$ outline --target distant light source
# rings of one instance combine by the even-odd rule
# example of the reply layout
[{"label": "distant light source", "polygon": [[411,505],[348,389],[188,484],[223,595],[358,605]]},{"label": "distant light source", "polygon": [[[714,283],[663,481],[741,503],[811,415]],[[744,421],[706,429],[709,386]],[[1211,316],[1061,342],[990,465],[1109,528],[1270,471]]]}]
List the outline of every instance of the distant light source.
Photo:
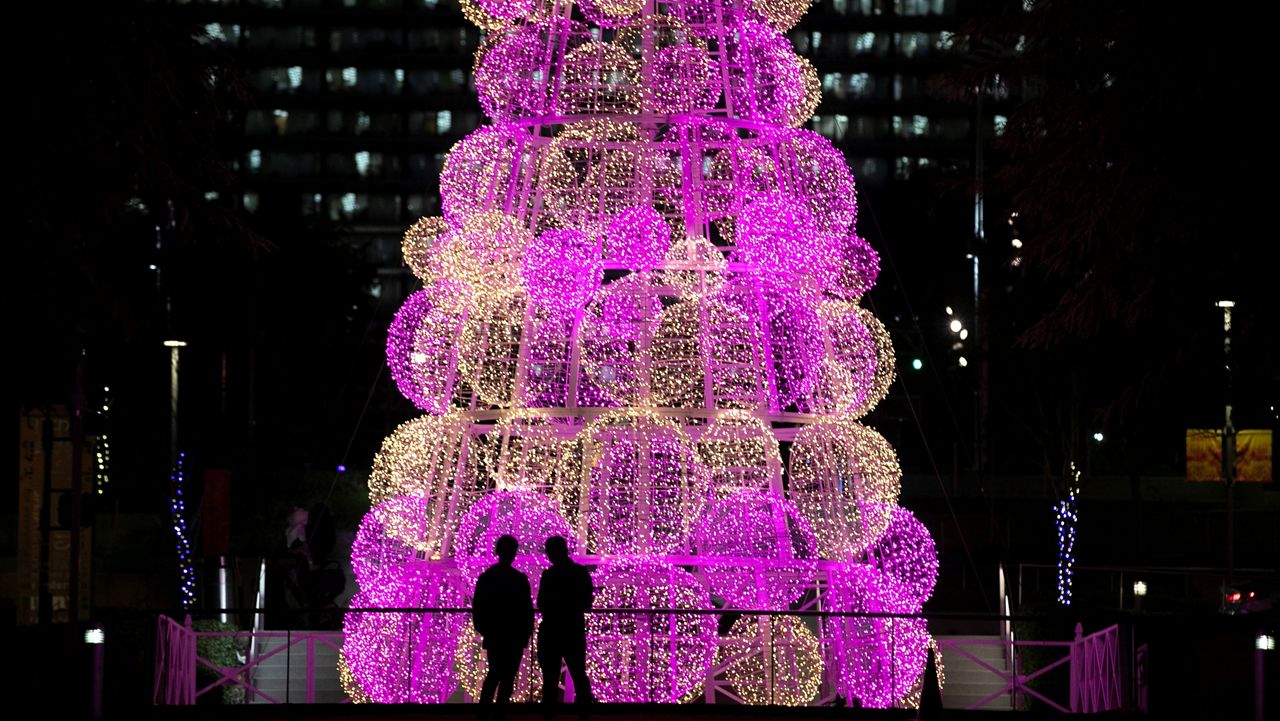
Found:
[{"label": "distant light source", "polygon": [[957,319],[953,319],[950,323],[949,326],[952,331],[958,333],[964,327],[961,321]]},{"label": "distant light source", "polygon": [[1264,633],[1260,633],[1256,636],[1255,643],[1255,647],[1257,650],[1268,651],[1275,651],[1275,639],[1274,635]]},{"label": "distant light source", "polygon": [[1232,308],[1236,305],[1234,301],[1226,300],[1216,301],[1215,306],[1221,308]]},{"label": "distant light source", "polygon": [[1147,595],[1147,584],[1141,580],[1133,582],[1133,591],[1135,596],[1141,597]]},{"label": "distant light source", "polygon": [[162,341],[165,347],[176,348],[186,347],[188,344],[187,342],[180,340],[172,339]]},{"label": "distant light source", "polygon": [[923,363],[920,358],[913,358],[911,364],[912,368],[917,371],[922,369]]},{"label": "distant light source", "polygon": [[961,329],[959,332],[959,339],[964,340],[968,338],[969,332],[967,329]]},{"label": "distant light source", "polygon": [[90,628],[85,630],[84,635],[84,642],[87,644],[103,644],[105,641],[105,634],[103,629],[99,628]]},{"label": "distant light source", "polygon": [[945,306],[945,311],[948,316],[953,315],[953,310],[951,306]]},{"label": "distant light source", "polygon": [[153,270],[151,271],[157,270],[157,265],[153,264],[149,264],[148,266],[149,270]]},{"label": "distant light source", "polygon": [[1101,432],[1095,432],[1092,436],[1096,442],[1102,442],[1104,439],[1104,434]]},{"label": "distant light source", "polygon": [[968,363],[967,359],[963,356],[958,357],[958,363],[960,367],[967,367]]},{"label": "distant light source", "polygon": [[346,472],[347,469],[345,465],[340,464],[336,468],[337,472],[342,473]]},{"label": "distant light source", "polygon": [[1011,241],[1012,248],[1019,249],[1023,247],[1023,242],[1018,238],[1013,238]]}]

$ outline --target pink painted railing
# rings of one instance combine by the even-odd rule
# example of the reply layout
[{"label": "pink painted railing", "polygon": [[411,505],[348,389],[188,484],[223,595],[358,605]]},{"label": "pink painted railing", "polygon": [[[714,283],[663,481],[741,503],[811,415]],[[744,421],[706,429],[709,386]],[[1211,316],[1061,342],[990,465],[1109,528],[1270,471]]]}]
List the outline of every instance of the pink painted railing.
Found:
[{"label": "pink painted railing", "polygon": [[[965,657],[1003,681],[999,688],[967,708],[978,709],[1003,696],[1011,698],[1017,708],[1019,699],[1033,698],[1062,713],[1092,713],[1120,709],[1124,704],[1120,650],[1120,629],[1115,625],[1084,637],[1082,627],[1078,623],[1073,641],[1036,641],[1000,638],[936,639],[944,660],[951,654]],[[301,703],[315,703],[316,649],[323,645],[338,650],[343,643],[340,631],[281,631],[197,632],[192,629],[190,616],[183,625],[162,615],[157,623],[156,662],[153,698],[156,705],[185,705],[214,690],[231,684],[245,688],[247,700],[271,703],[297,703],[292,699],[279,699],[265,693],[253,683],[254,670],[268,659],[301,646],[305,651],[305,693]],[[225,668],[197,656],[197,638],[219,636],[236,638],[254,642],[247,647],[259,648],[272,639],[284,639],[284,643],[261,654],[250,653],[244,664]],[[1032,687],[1032,682],[1065,665],[1070,671],[1070,689],[1068,699],[1055,699]],[[1062,648],[1062,656],[1030,672],[1022,673],[1021,652],[1028,648]],[[994,666],[976,654],[977,647],[998,645],[1012,653],[1011,671]],[[198,689],[195,674],[200,666],[215,671],[218,679]]]}]

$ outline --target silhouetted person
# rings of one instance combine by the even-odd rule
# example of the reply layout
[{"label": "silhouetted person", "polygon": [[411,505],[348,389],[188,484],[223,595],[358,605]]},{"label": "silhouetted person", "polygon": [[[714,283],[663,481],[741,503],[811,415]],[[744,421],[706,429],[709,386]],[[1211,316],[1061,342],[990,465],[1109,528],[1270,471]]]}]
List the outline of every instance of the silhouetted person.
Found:
[{"label": "silhouetted person", "polygon": [[[478,703],[486,707],[495,701],[504,706],[510,701],[520,662],[533,631],[534,619],[530,585],[527,576],[512,565],[519,547],[517,538],[506,534],[496,541],[494,549],[499,561],[484,571],[478,578],[473,597],[473,626],[482,637],[487,656],[488,670],[483,682]],[[495,717],[500,718],[504,710],[500,709]],[[485,717],[485,708],[481,708],[481,717]]]},{"label": "silhouetted person", "polygon": [[545,541],[546,554],[552,565],[542,572],[536,606],[542,615],[537,641],[537,654],[543,677],[544,718],[550,719],[560,696],[558,684],[562,660],[572,679],[576,700],[585,715],[585,705],[593,700],[585,667],[586,642],[585,613],[593,604],[593,587],[588,569],[569,558],[567,539],[554,535]]}]

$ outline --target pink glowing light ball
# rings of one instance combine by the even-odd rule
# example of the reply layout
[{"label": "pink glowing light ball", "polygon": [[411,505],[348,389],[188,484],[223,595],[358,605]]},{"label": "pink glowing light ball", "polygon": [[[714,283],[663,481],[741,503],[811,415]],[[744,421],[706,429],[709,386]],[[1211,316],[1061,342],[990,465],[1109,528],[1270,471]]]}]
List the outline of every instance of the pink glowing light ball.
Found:
[{"label": "pink glowing light ball", "polygon": [[588,616],[587,668],[595,698],[607,702],[642,703],[685,703],[700,694],[718,649],[714,614],[664,613],[651,612],[662,610],[708,610],[713,609],[706,589],[691,573],[656,560],[620,559],[608,561],[593,572],[596,608],[625,609],[623,613],[596,613]]},{"label": "pink glowing light ball", "polygon": [[597,241],[576,229],[554,229],[543,232],[528,247],[522,261],[522,278],[531,298],[541,305],[555,312],[572,313],[583,307],[599,289],[603,278],[603,268]]},{"label": "pink glowing light ball", "polygon": [[546,538],[557,535],[568,539],[571,554],[576,552],[577,542],[568,523],[561,514],[555,501],[539,492],[530,490],[500,490],[489,494],[477,501],[460,521],[454,541],[454,556],[459,570],[472,587],[481,573],[497,561],[494,548],[497,539],[504,535],[514,536],[520,544],[514,566],[526,574],[535,590],[542,571],[549,566],[543,549]]},{"label": "pink glowing light ball", "polygon": [[[851,616],[834,619],[836,643],[834,650],[839,662],[839,678],[853,696],[867,708],[890,708],[907,698],[917,685],[924,671],[929,637],[924,619],[904,616]],[[919,611],[911,590],[870,565],[851,563],[830,572],[832,610],[870,614],[913,614]]]},{"label": "pink glowing light ball", "polygon": [[771,491],[741,489],[722,499],[712,500],[695,526],[693,534],[694,547],[703,560],[703,571],[714,594],[724,599],[727,606],[735,608],[782,610],[801,597],[813,581],[818,557],[817,541],[808,523],[792,504]]}]

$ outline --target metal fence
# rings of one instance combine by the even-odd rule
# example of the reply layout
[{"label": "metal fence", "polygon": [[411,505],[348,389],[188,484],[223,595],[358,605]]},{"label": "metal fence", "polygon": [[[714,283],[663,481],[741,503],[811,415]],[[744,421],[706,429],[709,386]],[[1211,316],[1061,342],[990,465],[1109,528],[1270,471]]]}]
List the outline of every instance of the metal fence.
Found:
[{"label": "metal fence", "polygon": [[[1088,633],[1077,623],[1073,637],[1047,640],[1015,638],[1016,616],[957,616],[851,613],[595,609],[590,619],[596,689],[643,669],[662,689],[644,700],[721,704],[766,704],[780,706],[912,706],[922,692],[918,627],[979,631],[928,636],[945,705],[956,708],[1051,709],[1062,712],[1094,712],[1133,707],[1132,671],[1122,627],[1113,625]],[[240,703],[345,703],[378,699],[350,697],[352,673],[343,654],[344,633],[337,630],[199,631],[192,620],[158,616],[152,703],[167,705],[192,704],[213,693]],[[379,679],[384,697],[411,702],[474,703],[485,668],[485,656],[470,625],[470,609],[344,609],[379,624],[378,665],[389,670]],[[541,697],[541,678],[533,648],[525,648],[512,700],[530,702]],[[701,615],[716,629],[711,640],[686,637],[708,624],[688,623]],[[424,640],[451,645],[448,654],[423,654]],[[572,680],[563,674],[558,681],[567,702],[573,699]],[[201,652],[202,647],[221,648],[222,656]],[[224,650],[236,648],[235,660],[229,662]],[[708,642],[711,656],[697,655]]]}]

